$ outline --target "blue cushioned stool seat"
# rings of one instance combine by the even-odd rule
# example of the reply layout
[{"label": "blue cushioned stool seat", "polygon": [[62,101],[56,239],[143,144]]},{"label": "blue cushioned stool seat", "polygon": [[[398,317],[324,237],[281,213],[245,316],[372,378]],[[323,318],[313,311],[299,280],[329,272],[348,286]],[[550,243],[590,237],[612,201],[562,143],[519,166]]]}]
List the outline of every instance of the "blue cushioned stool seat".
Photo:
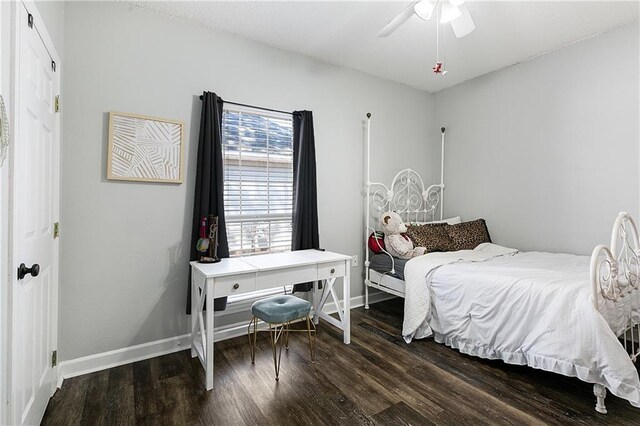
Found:
[{"label": "blue cushioned stool seat", "polygon": [[[315,363],[314,347],[315,333],[316,335],[315,325],[310,317],[311,303],[292,295],[279,295],[256,301],[252,306],[252,317],[247,330],[251,352],[251,363],[255,364],[256,346],[259,319],[268,324],[268,328],[273,354],[275,373],[275,381],[279,380],[280,363],[283,345],[289,350],[289,332],[307,332],[311,357],[311,361]],[[291,322],[298,320],[306,321],[306,330],[291,330]],[[275,346],[279,343],[279,352]],[[251,330],[253,325],[253,333]]]},{"label": "blue cushioned stool seat", "polygon": [[311,303],[292,295],[279,295],[257,301],[251,306],[252,314],[266,323],[277,324],[287,323],[294,320],[305,317],[310,314]]}]

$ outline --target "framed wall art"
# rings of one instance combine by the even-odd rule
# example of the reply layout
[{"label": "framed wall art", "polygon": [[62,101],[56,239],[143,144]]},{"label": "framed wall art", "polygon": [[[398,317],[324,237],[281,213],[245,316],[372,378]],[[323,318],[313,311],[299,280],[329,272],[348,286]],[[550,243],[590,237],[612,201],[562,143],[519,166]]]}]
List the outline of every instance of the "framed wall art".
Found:
[{"label": "framed wall art", "polygon": [[107,178],[111,180],[175,183],[183,183],[183,155],[184,123],[180,121],[125,113],[109,112],[109,134]]}]

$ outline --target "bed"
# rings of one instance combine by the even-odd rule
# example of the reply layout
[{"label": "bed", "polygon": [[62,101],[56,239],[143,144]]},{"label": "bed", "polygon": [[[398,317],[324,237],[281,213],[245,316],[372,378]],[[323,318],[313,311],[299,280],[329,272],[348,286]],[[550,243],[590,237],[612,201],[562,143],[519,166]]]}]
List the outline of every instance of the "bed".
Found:
[{"label": "bed", "polygon": [[[368,289],[373,288],[405,298],[405,307],[402,335],[407,342],[428,337],[467,354],[540,369],[577,378],[593,385],[597,412],[606,414],[605,399],[607,390],[640,408],[640,379],[634,363],[639,354],[638,341],[640,318],[640,244],[635,223],[628,213],[620,213],[614,222],[610,244],[596,246],[591,257],[557,253],[525,252],[491,243],[484,243],[471,250],[429,253],[404,262],[385,253],[372,255],[366,248],[365,265],[365,307],[368,308]],[[418,173],[409,168],[397,173],[390,186],[369,181],[370,136],[367,132],[367,148],[365,225],[367,241],[370,233],[377,230],[381,215],[390,210],[398,212],[408,222],[428,223],[443,220],[442,213],[444,182],[426,187]],[[444,164],[444,127],[442,133],[442,164]]]}]

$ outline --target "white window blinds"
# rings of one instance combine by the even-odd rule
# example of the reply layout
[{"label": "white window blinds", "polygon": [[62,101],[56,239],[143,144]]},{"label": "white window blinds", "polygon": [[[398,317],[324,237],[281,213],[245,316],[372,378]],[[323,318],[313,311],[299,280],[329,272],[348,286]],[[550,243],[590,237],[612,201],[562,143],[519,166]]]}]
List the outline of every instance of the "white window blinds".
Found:
[{"label": "white window blinds", "polygon": [[254,254],[287,251],[291,249],[292,226],[293,169],[292,120],[289,115],[266,112],[256,109],[224,106],[222,123],[224,168],[224,192],[225,214],[230,256],[242,256]]}]

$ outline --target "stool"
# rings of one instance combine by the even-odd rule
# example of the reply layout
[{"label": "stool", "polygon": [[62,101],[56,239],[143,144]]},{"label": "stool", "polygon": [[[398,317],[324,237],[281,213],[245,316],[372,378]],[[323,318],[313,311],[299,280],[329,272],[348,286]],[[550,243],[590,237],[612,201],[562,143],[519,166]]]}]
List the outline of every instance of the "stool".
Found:
[{"label": "stool", "polygon": [[[248,336],[250,344],[251,354],[251,363],[255,364],[255,357],[257,333],[258,329],[257,324],[258,319],[268,324],[273,353],[275,372],[275,381],[279,380],[280,363],[283,343],[287,351],[289,348],[289,334],[291,331],[296,332],[307,332],[312,362],[315,362],[314,349],[314,340],[311,334],[316,332],[315,326],[309,316],[311,307],[311,303],[307,301],[291,295],[279,295],[256,301],[251,308],[253,316],[248,327]],[[307,326],[307,330],[290,330],[291,321],[306,319]],[[280,343],[279,352],[275,349],[279,341]],[[253,333],[250,331],[253,324]]]}]

